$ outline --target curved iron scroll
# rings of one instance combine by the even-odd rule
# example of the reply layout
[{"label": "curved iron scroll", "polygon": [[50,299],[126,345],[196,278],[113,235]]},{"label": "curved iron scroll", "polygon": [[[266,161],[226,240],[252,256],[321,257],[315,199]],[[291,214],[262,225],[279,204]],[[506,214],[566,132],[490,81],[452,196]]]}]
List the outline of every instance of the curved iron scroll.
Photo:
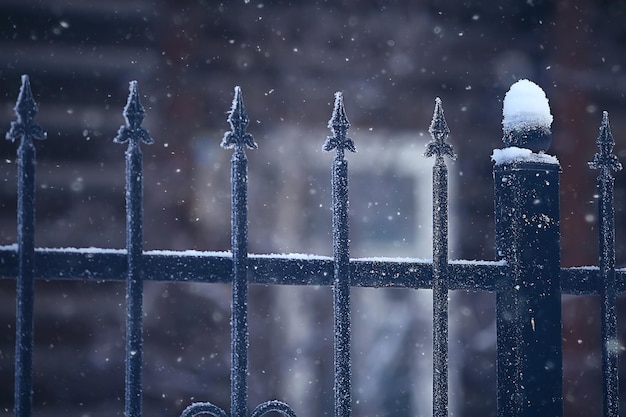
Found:
[{"label": "curved iron scroll", "polygon": [[271,400],[263,403],[257,406],[253,412],[252,411],[251,417],[260,417],[264,415],[269,412],[278,412],[285,417],[296,417],[295,413],[289,405],[283,402],[276,400]]},{"label": "curved iron scroll", "polygon": [[219,407],[209,402],[198,402],[190,405],[181,413],[181,417],[194,417],[198,415],[207,414],[211,415],[215,417],[228,417],[227,413]]},{"label": "curved iron scroll", "polygon": [[[214,417],[229,417],[225,411],[219,407],[209,402],[200,402],[189,405],[181,414],[181,417],[193,417],[205,414],[211,415]],[[260,417],[270,412],[277,412],[281,414],[285,417],[297,417],[296,414],[288,404],[277,400],[273,400],[262,403],[255,408],[250,417]]]}]

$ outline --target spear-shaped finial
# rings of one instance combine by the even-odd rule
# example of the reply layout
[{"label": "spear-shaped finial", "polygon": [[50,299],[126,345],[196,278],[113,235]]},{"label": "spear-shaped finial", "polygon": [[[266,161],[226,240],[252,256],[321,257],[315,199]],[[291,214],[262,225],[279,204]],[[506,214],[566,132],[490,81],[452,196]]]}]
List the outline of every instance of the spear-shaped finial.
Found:
[{"label": "spear-shaped finial", "polygon": [[9,131],[6,135],[6,139],[13,141],[21,137],[27,137],[39,140],[45,140],[46,134],[40,126],[34,122],[34,118],[38,110],[38,108],[34,100],[31,89],[28,75],[22,75],[21,79],[22,83],[16,104],[14,109],[17,119],[17,121],[11,123],[11,127]]},{"label": "spear-shaped finial", "polygon": [[343,94],[340,92],[336,92],[333,111],[331,118],[328,123],[328,128],[332,131],[333,135],[327,137],[322,150],[329,151],[336,149],[342,153],[346,149],[352,152],[356,152],[353,140],[350,138],[346,137],[347,131],[351,125],[346,114],[343,101]]},{"label": "spear-shaped finial", "polygon": [[449,156],[452,160],[456,159],[456,155],[453,150],[452,146],[445,142],[450,132],[445,119],[441,100],[438,96],[435,100],[435,107],[433,117],[429,129],[432,139],[426,146],[425,156],[430,157],[436,155],[438,159],[442,159],[445,156]]},{"label": "spear-shaped finial", "polygon": [[121,126],[118,131],[117,135],[114,139],[114,143],[124,143],[130,140],[130,144],[138,144],[140,141],[146,144],[151,144],[155,142],[150,136],[148,131],[141,127],[145,114],[144,106],[142,106],[138,92],[137,81],[131,81],[129,84],[129,94],[126,106],[124,107],[123,114],[126,122],[126,126]]},{"label": "spear-shaped finial", "polygon": [[615,143],[611,133],[609,121],[608,112],[604,111],[601,125],[599,129],[600,133],[596,141],[599,151],[594,156],[592,161],[588,163],[589,167],[593,169],[602,169],[610,176],[610,170],[617,171],[621,170],[622,166],[617,157],[617,156],[612,153]]},{"label": "spear-shaped finial", "polygon": [[252,134],[245,132],[249,123],[249,118],[245,109],[242,92],[240,87],[236,86],[234,90],[234,97],[232,103],[231,109],[227,120],[231,128],[231,131],[225,133],[221,143],[221,146],[226,149],[236,148],[244,150],[243,149],[245,145],[250,149],[257,149],[258,145],[255,143]]}]

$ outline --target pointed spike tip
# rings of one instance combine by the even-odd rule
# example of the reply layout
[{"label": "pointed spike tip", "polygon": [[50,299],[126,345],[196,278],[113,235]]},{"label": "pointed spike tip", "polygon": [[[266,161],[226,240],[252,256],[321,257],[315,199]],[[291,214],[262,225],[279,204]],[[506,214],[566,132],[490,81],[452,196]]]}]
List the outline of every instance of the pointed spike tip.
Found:
[{"label": "pointed spike tip", "polygon": [[23,94],[28,94],[26,95],[32,96],[32,94],[30,86],[29,76],[25,74],[24,73],[21,77],[21,81],[20,96]]},{"label": "pointed spike tip", "polygon": [[435,100],[435,106],[432,119],[431,124],[428,131],[435,140],[442,136],[445,141],[445,136],[447,136],[450,132],[445,119],[442,103],[442,101],[438,96]]},{"label": "pointed spike tip", "polygon": [[242,90],[240,86],[234,86],[234,94],[231,106],[231,108],[228,113],[228,121],[234,129],[234,126],[231,124],[236,121],[242,123],[246,126],[248,125],[249,121],[245,108],[243,101],[243,95]]},{"label": "pointed spike tip", "polygon": [[439,158],[443,158],[444,155],[455,161],[456,155],[451,145],[445,142],[450,132],[445,119],[442,103],[442,100],[438,97],[436,97],[434,111],[430,126],[428,130],[432,138],[432,140],[426,144],[426,151],[424,154],[425,157],[430,157],[435,155]]},{"label": "pointed spike tip", "polygon": [[31,89],[28,75],[25,74],[21,76],[21,84],[17,100],[14,109],[17,121],[11,123],[11,127],[4,137],[8,140],[14,141],[21,137],[31,139],[42,140],[46,139],[47,135],[39,125],[33,121],[38,109],[34,100]]},{"label": "pointed spike tip", "polygon": [[14,108],[15,113],[19,121],[29,121],[33,119],[38,110],[38,108],[33,97],[30,85],[29,76],[24,73],[21,77],[21,85],[16,104]]},{"label": "pointed spike tip", "polygon": [[334,94],[335,97],[333,111],[331,118],[328,123],[328,128],[332,130],[339,129],[348,129],[351,125],[347,117],[343,100],[343,93],[340,91]]},{"label": "pointed spike tip", "polygon": [[602,126],[609,126],[609,116],[608,111],[603,111]]},{"label": "pointed spike tip", "polygon": [[240,86],[235,86],[234,89],[234,94],[231,109],[231,113],[236,111],[238,108],[240,111],[243,107],[243,103],[242,90]]},{"label": "pointed spike tip", "polygon": [[347,137],[346,134],[351,125],[347,117],[343,101],[343,92],[336,92],[332,114],[327,126],[332,131],[332,136],[328,136],[322,148],[325,151],[330,151],[334,149],[338,149],[338,154],[343,155],[344,150],[347,150],[351,152],[356,152],[356,148],[352,139]]},{"label": "pointed spike tip", "polygon": [[32,97],[32,92],[30,86],[29,76],[25,74],[24,73],[21,77],[21,82],[20,95],[21,97],[23,93],[24,94],[28,96],[26,98]]},{"label": "pointed spike tip", "polygon": [[602,121],[599,129],[600,133],[598,137],[596,142],[598,146],[602,146],[604,144],[609,145],[608,151],[611,153],[615,143],[610,130],[610,125],[608,111],[603,111]]},{"label": "pointed spike tip", "polygon": [[126,105],[124,108],[123,114],[129,126],[133,126],[137,127],[141,124],[145,115],[145,110],[141,102],[140,97],[138,91],[138,84],[136,80],[134,80],[129,82],[129,93]]},{"label": "pointed spike tip", "polygon": [[221,142],[221,147],[225,149],[233,149],[231,148],[242,149],[245,145],[250,149],[257,149],[258,145],[255,143],[252,135],[246,132],[246,129],[249,124],[249,118],[245,109],[242,90],[240,86],[234,86],[234,94],[230,110],[229,110],[227,120],[231,128],[231,132],[226,132]]},{"label": "pointed spike tip", "polygon": [[135,80],[134,80],[129,82],[129,91],[128,104],[132,101],[139,102],[138,85],[137,81]]},{"label": "pointed spike tip", "polygon": [[116,136],[112,141],[122,144],[128,142],[133,146],[141,142],[145,144],[153,144],[154,140],[150,136],[148,131],[141,126],[146,113],[139,96],[138,89],[138,83],[135,79],[129,82],[129,93],[126,104],[122,113],[127,124],[120,127]]},{"label": "pointed spike tip", "polygon": [[594,156],[592,161],[588,162],[588,166],[593,169],[604,169],[604,177],[610,177],[609,170],[618,171],[624,169],[618,158],[613,152],[615,143],[610,128],[608,112],[604,110],[602,120],[599,130],[599,135],[596,141],[598,151]]}]

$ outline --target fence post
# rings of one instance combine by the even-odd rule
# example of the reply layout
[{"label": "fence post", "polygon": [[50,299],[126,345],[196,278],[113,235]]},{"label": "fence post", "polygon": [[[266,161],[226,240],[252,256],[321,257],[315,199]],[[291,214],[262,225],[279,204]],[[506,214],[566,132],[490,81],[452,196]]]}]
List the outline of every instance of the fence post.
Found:
[{"label": "fence post", "polygon": [[532,160],[513,160],[495,164],[494,170],[496,247],[498,258],[506,260],[510,268],[510,273],[505,282],[499,283],[496,305],[497,325],[497,350],[498,417],[527,417],[546,416],[557,417],[562,415],[562,362],[560,288],[559,167],[558,163],[540,162]]}]

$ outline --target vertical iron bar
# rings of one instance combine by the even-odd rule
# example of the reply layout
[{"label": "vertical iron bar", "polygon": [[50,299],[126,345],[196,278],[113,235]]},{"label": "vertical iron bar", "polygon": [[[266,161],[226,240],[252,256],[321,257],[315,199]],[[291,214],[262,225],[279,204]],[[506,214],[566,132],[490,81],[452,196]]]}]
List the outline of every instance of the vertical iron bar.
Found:
[{"label": "vertical iron bar", "polygon": [[237,147],[231,159],[232,203],[232,232],[233,270],[232,295],[232,342],[231,417],[244,417],[247,413],[247,379],[248,357],[248,312],[247,305],[248,295],[247,272],[247,159],[242,147]]},{"label": "vertical iron bar", "polygon": [[35,148],[31,139],[24,137],[18,149],[18,259],[17,302],[16,331],[16,373],[15,410],[16,416],[22,417],[31,416],[32,398],[32,369],[34,334],[34,276],[33,269],[34,247],[34,202]]},{"label": "vertical iron bar", "polygon": [[333,290],[334,332],[334,417],[349,417],[351,413],[351,363],[350,350],[351,346],[350,301],[349,231],[348,212],[348,164],[345,158],[345,149],[354,152],[355,148],[352,140],[345,136],[350,125],[345,112],[342,93],[338,92],[335,95],[334,111],[328,125],[334,135],[327,138],[323,148],[326,152],[336,148],[333,164],[332,173],[333,239],[334,273]]},{"label": "vertical iron bar", "polygon": [[13,141],[21,139],[18,151],[18,186],[17,219],[18,259],[16,322],[15,381],[15,400],[14,409],[16,417],[28,417],[32,414],[33,382],[33,370],[32,366],[34,338],[34,265],[35,211],[35,164],[36,154],[33,139],[43,140],[46,136],[41,127],[34,122],[34,117],[38,109],[33,99],[28,76],[23,74],[21,87],[16,105],[14,109],[18,121],[12,122],[10,130],[6,135],[6,139]]},{"label": "vertical iron bar", "polygon": [[445,142],[449,132],[443,111],[441,99],[437,97],[433,117],[429,131],[433,140],[427,144],[426,156],[436,155],[436,159],[433,169],[433,417],[447,417],[448,411],[448,278],[448,173],[444,158],[444,154],[455,160],[456,156],[450,145]]},{"label": "vertical iron bar", "polygon": [[599,208],[600,246],[600,265],[601,279],[600,286],[601,308],[601,325],[603,384],[603,401],[604,417],[619,417],[618,384],[618,350],[616,302],[615,273],[614,224],[613,191],[614,179],[600,175],[598,179],[598,188],[600,201]]},{"label": "vertical iron bar", "polygon": [[126,152],[126,232],[127,262],[128,268],[126,284],[126,354],[125,393],[125,417],[140,417],[142,413],[142,372],[143,340],[142,336],[143,324],[142,318],[143,314],[142,304],[143,300],[143,276],[141,259],[143,250],[143,213],[142,209],[143,189],[143,172],[142,153],[139,145],[141,141],[147,144],[154,143],[147,131],[141,127],[145,112],[138,95],[136,81],[131,81],[129,88],[129,97],[123,113],[126,120],[126,125],[120,128],[114,142],[119,143],[129,142]]},{"label": "vertical iron bar", "polygon": [[244,107],[241,89],[237,85],[228,119],[232,131],[225,133],[221,144],[222,148],[235,148],[231,161],[232,210],[231,225],[231,237],[233,264],[231,336],[232,361],[231,368],[231,417],[245,417],[247,413],[248,387],[247,381],[248,365],[248,285],[247,274],[248,252],[247,189],[247,159],[244,148],[257,149],[252,137],[246,130],[249,123],[249,119]]},{"label": "vertical iron bar", "polygon": [[126,238],[128,254],[128,271],[126,293],[126,417],[141,417],[142,401],[142,389],[141,385],[142,365],[142,314],[143,286],[141,260],[142,246],[142,154],[138,145],[131,142],[126,153],[126,208],[127,223]]},{"label": "vertical iron bar", "polygon": [[433,170],[433,192],[434,196],[433,229],[433,317],[434,324],[433,333],[433,417],[446,417],[448,413],[448,286],[447,255],[448,251],[447,230],[448,217],[447,212],[447,168],[439,156]]},{"label": "vertical iron bar", "polygon": [[609,124],[608,113],[605,110],[597,143],[599,150],[589,164],[592,169],[601,169],[597,179],[597,186],[599,197],[599,250],[601,313],[601,341],[603,384],[603,415],[607,417],[619,417],[618,356],[618,349],[615,276],[615,231],[613,198],[614,180],[610,170],[620,171],[622,167],[616,156],[612,154],[614,143]]},{"label": "vertical iron bar", "polygon": [[334,328],[334,352],[335,380],[334,384],[335,400],[335,417],[346,417],[350,415],[351,403],[351,388],[350,331],[350,289],[348,227],[348,193],[347,162],[343,157],[343,152],[337,152],[333,162],[332,189],[333,211],[334,279],[333,288]]}]

